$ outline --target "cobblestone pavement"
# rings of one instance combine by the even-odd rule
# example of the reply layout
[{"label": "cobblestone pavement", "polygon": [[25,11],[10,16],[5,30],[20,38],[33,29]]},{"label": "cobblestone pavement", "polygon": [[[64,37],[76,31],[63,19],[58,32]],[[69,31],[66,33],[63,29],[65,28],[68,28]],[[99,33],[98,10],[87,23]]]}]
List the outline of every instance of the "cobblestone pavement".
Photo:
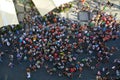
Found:
[{"label": "cobblestone pavement", "polygon": [[29,2],[31,1],[29,0],[14,0],[14,4],[16,8],[16,10],[18,17],[19,21],[23,21],[24,18],[27,14],[31,8]]},{"label": "cobblestone pavement", "polygon": [[[75,1],[77,2],[74,3],[72,8],[67,12],[65,12],[61,13],[61,16],[63,16],[67,18],[71,18],[70,19],[79,21],[79,17],[83,16],[81,17],[85,19],[89,18],[87,17],[89,16],[84,15],[84,12],[83,14],[79,16],[80,13],[82,13],[82,11],[75,13],[72,12],[76,10],[76,7],[79,7],[79,9],[82,7],[80,3],[80,1],[78,4],[78,0]],[[110,7],[105,7],[107,8],[103,11],[109,14],[115,15],[117,12],[117,16],[116,16],[118,21],[120,21],[120,0],[110,0],[111,3],[113,3],[113,7],[109,8]],[[102,5],[108,2],[106,1],[108,0],[89,0],[85,1],[87,2],[92,10],[96,9],[96,5],[99,10],[103,8],[105,5]],[[84,22],[83,20],[82,22]]]}]

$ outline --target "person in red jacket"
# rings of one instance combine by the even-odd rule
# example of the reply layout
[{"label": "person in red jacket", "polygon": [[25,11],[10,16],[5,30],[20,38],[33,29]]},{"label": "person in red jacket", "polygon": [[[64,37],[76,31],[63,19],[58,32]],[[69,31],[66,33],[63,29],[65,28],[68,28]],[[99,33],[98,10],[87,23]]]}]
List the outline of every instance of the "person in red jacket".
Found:
[{"label": "person in red jacket", "polygon": [[85,5],[83,4],[87,1],[85,0],[81,0],[82,4]]}]

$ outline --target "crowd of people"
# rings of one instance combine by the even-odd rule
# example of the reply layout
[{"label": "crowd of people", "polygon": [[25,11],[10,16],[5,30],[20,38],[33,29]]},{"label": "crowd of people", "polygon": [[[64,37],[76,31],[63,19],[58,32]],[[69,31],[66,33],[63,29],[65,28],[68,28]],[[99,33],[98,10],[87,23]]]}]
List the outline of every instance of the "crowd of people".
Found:
[{"label": "crowd of people", "polygon": [[[120,35],[120,26],[116,21],[115,16],[109,15],[103,12],[99,11],[98,11],[96,15],[95,14],[89,23],[89,24],[80,25],[79,22],[63,18],[61,18],[57,15],[51,12],[45,16],[43,18],[39,15],[33,10],[32,9],[28,17],[26,17],[22,23],[25,27],[28,24],[30,27],[29,31],[27,32],[26,33],[24,29],[17,31],[14,33],[10,31],[8,33],[2,34],[0,36],[1,37],[0,48],[6,47],[11,49],[10,53],[8,54],[9,56],[9,62],[8,66],[13,69],[14,65],[16,65],[15,61],[20,64],[24,61],[30,62],[29,63],[29,65],[26,70],[27,74],[27,78],[31,78],[31,72],[35,71],[43,66],[45,67],[47,72],[51,75],[53,75],[53,73],[57,73],[59,77],[60,76],[66,76],[70,78],[71,78],[75,75],[74,74],[78,73],[78,77],[80,78],[82,73],[85,69],[97,70],[96,75],[96,80],[115,80],[120,79],[120,57],[119,59],[115,59],[111,64],[110,59],[115,52],[119,50],[120,49],[114,46],[110,47],[109,48],[106,44],[107,41],[119,39]],[[2,57],[6,52],[6,51],[1,49],[0,52],[0,62],[3,62]],[[101,63],[104,64],[110,64],[113,66],[109,67],[107,66],[100,69],[99,67]],[[78,59],[83,55],[86,55],[86,57],[82,59]],[[11,26],[12,30],[13,26]],[[110,74],[114,74],[113,76]]]}]

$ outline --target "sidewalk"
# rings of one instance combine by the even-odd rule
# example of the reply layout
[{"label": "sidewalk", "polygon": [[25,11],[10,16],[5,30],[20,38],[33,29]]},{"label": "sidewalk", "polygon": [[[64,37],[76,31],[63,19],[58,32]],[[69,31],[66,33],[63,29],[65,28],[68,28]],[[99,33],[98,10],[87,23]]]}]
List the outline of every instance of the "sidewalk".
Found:
[{"label": "sidewalk", "polygon": [[16,11],[18,16],[18,20],[20,21],[24,21],[23,20],[29,10],[31,9],[29,4],[30,0],[15,0],[14,2],[15,8],[16,6]]},{"label": "sidewalk", "polygon": [[[74,2],[73,6],[69,11],[60,13],[60,16],[63,17],[78,21],[82,22],[86,22],[87,21],[82,21],[79,19],[88,19],[90,14],[90,16],[93,15],[88,13],[88,15],[87,17],[87,13],[86,13],[83,11],[84,12],[80,11],[82,12],[73,13],[73,11],[76,11],[76,7],[80,7],[78,8],[81,9],[81,3],[75,2]],[[120,20],[120,0],[110,0],[110,2],[114,4],[113,7],[110,8],[106,7],[107,8],[103,11],[114,16],[117,12],[117,14],[116,18],[119,22]],[[92,10],[97,9],[98,7],[99,10],[103,8],[102,4],[105,3],[103,4],[108,3],[106,1],[102,0],[94,0],[92,1],[90,0],[85,1],[87,2]],[[97,5],[97,8],[96,7]]]}]

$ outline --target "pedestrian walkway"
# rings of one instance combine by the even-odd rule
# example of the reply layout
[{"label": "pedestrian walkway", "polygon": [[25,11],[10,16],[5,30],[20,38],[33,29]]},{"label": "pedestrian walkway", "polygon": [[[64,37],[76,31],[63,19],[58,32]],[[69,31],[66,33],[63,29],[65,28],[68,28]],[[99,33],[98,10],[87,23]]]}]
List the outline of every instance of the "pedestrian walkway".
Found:
[{"label": "pedestrian walkway", "polygon": [[14,0],[14,4],[16,8],[17,16],[18,14],[18,19],[19,21],[23,21],[24,17],[27,15],[27,11],[28,13],[31,8],[30,1],[32,0]]},{"label": "pedestrian walkway", "polygon": [[[60,13],[62,17],[68,18],[74,20],[82,22],[86,22],[87,20],[88,18],[89,20],[89,12],[87,16],[87,12],[82,11],[84,12],[80,11],[80,10],[82,6],[82,4],[80,2],[76,1],[75,1],[72,8],[68,11],[66,12]],[[104,11],[105,12],[108,14],[110,14],[114,16],[115,14],[116,16],[117,21],[120,21],[120,0],[111,0],[109,1],[114,4],[113,5],[111,8],[107,7],[106,8]],[[85,4],[89,6],[91,10],[101,10],[99,9],[103,10],[102,9],[105,5],[107,2],[108,1],[100,0],[86,0],[86,3],[88,4]],[[76,10],[77,6],[79,8],[78,12]],[[72,12],[75,11],[78,13],[76,13]],[[86,19],[85,21],[83,20]],[[92,14],[94,14],[93,12]],[[92,17],[91,15],[90,17]]]}]

